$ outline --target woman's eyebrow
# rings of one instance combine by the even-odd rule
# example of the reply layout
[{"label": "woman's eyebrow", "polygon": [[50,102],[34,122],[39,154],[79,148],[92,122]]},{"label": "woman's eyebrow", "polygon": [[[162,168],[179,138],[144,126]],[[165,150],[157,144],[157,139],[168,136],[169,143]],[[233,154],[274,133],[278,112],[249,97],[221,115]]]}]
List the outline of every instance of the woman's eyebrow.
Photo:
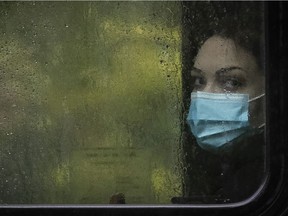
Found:
[{"label": "woman's eyebrow", "polygon": [[220,69],[215,72],[216,74],[220,74],[227,73],[234,70],[240,70],[246,73],[247,71],[244,69],[240,67],[236,66],[230,66],[232,67],[222,68]]}]

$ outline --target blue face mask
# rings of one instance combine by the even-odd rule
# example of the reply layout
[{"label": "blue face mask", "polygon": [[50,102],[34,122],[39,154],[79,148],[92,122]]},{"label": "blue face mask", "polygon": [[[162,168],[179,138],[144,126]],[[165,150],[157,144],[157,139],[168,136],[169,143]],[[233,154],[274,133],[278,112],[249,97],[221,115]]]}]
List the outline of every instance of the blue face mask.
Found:
[{"label": "blue face mask", "polygon": [[[196,137],[198,145],[205,150],[216,151],[235,140],[237,138],[248,133],[251,129],[248,116],[249,94],[223,93],[210,93],[197,91],[191,94],[191,103],[187,119],[189,125],[194,136]],[[257,99],[263,96],[261,94]]]}]

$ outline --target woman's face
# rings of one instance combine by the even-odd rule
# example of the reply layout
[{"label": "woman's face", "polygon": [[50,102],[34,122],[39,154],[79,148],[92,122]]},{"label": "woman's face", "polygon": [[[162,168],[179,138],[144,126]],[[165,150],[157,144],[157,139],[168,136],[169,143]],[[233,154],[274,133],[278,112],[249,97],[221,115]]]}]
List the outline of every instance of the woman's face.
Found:
[{"label": "woman's face", "polygon": [[[255,58],[252,54],[236,44],[233,40],[218,36],[214,36],[210,38],[203,44],[198,53],[195,60],[194,66],[191,73],[194,81],[193,91],[201,91],[213,93],[244,93],[249,94],[250,99],[264,93],[264,73],[260,71]],[[253,102],[250,105],[250,113],[254,114],[256,111],[256,104],[260,104]],[[261,117],[256,118],[263,123],[263,114],[261,120],[258,119]],[[255,119],[256,116],[252,115]]]}]

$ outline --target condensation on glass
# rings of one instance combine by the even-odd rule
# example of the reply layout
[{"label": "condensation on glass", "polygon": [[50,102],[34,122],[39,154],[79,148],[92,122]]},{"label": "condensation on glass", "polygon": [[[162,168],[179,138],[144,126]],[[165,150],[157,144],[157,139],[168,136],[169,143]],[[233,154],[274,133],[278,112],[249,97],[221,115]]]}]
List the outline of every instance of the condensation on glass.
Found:
[{"label": "condensation on glass", "polygon": [[[265,176],[265,146],[263,141],[251,148],[246,145],[237,145],[232,154],[214,154],[199,147],[187,123],[191,92],[195,90],[195,84],[203,84],[207,77],[191,76],[191,72],[195,70],[195,60],[201,45],[208,37],[208,29],[224,23],[225,14],[232,17],[230,25],[241,19],[249,20],[255,11],[243,6],[232,9],[232,3],[159,1],[159,2],[144,1],[138,2],[97,1],[93,2],[0,2],[0,9],[0,173],[0,204],[102,204],[117,203],[124,194],[126,204],[160,204],[183,203],[196,204],[238,202],[252,195],[260,186]],[[229,84],[237,82],[235,73],[230,79]],[[258,6],[257,17],[264,14]],[[244,195],[238,196],[238,191],[249,191]],[[257,39],[262,44],[264,39],[260,35]],[[252,171],[256,175],[249,178],[241,178],[249,176]],[[258,137],[251,139],[259,143]],[[260,57],[260,67],[264,63]],[[222,76],[218,81],[225,82]],[[250,155],[251,162],[245,155]]]},{"label": "condensation on glass", "polygon": [[1,140],[0,149],[0,204],[108,204],[112,195],[123,192],[127,204],[142,203],[169,203],[172,196],[181,195],[181,183],[177,155],[179,151],[181,100],[181,64],[180,60],[181,48],[181,15],[180,4],[176,2],[1,2],[0,7],[1,24],[0,37],[1,108],[0,117]]}]

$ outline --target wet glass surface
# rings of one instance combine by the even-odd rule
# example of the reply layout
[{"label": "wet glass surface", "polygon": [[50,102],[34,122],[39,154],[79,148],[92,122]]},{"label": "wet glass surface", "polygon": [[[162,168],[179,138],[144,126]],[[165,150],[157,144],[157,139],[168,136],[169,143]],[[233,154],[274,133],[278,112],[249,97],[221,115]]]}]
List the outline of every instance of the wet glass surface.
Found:
[{"label": "wet glass surface", "polygon": [[[251,197],[264,181],[266,173],[265,116],[264,107],[265,101],[263,80],[264,74],[263,17],[262,3],[208,2],[146,1],[138,2],[97,1],[93,2],[0,2],[0,200],[0,204],[105,204],[114,203],[139,204],[169,204],[173,203],[200,204],[222,204],[239,202]],[[189,115],[192,92],[196,94],[195,98],[209,95],[209,99],[221,98],[223,93],[227,99],[241,97],[241,106],[220,106],[213,104],[194,104],[199,110],[191,109],[191,115],[201,117],[207,113],[210,119],[192,119],[189,126]],[[224,139],[228,144],[224,151],[210,151],[215,143],[221,144]],[[261,126],[261,130],[252,130],[246,133],[247,125]],[[232,141],[237,134],[245,134],[235,146]],[[215,30],[218,36],[202,47]],[[238,123],[240,116],[246,116],[249,121]],[[191,124],[198,126],[192,134]],[[250,32],[245,28],[256,29],[257,33]],[[208,143],[211,147],[201,148]],[[222,119],[214,117],[222,115]]]},{"label": "wet glass surface", "polygon": [[32,204],[36,203],[65,204],[108,204],[112,195],[118,193],[125,194],[126,203],[169,203],[172,196],[181,192],[181,181],[177,169],[180,134],[179,117],[181,110],[181,64],[180,60],[181,42],[180,24],[181,18],[180,4],[176,2],[1,2],[1,29],[0,36],[1,56],[0,60],[1,78],[1,103],[0,200],[1,204]]}]

